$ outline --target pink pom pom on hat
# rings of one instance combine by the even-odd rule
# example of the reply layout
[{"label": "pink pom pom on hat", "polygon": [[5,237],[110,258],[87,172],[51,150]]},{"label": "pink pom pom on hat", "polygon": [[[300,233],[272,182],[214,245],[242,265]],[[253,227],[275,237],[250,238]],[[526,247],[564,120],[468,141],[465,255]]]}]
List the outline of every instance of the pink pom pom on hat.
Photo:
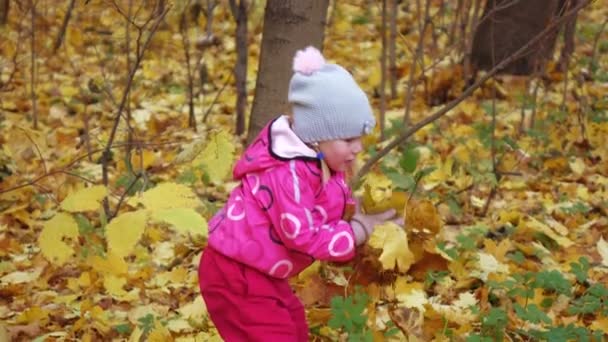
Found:
[{"label": "pink pom pom on hat", "polygon": [[310,75],[316,71],[320,70],[326,63],[324,58],[318,49],[314,47],[310,46],[303,50],[298,50],[294,58],[293,65],[293,70],[306,75]]},{"label": "pink pom pom on hat", "polygon": [[344,139],[356,137],[370,133],[376,122],[368,98],[349,72],[338,64],[326,63],[325,59],[318,49],[310,46],[295,53],[293,64],[294,73],[290,81],[288,93],[288,101],[291,105],[294,119],[293,130],[300,139],[306,143],[323,141],[335,139]]}]

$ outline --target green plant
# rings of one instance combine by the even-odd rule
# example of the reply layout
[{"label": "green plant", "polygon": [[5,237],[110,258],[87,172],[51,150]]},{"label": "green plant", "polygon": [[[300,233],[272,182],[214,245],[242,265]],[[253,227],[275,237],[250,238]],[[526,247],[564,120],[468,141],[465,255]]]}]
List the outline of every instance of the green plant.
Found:
[{"label": "green plant", "polygon": [[331,303],[331,310],[332,316],[328,323],[331,328],[336,329],[348,334],[348,341],[373,341],[372,333],[367,327],[367,316],[365,312],[369,299],[368,295],[358,287],[351,296],[343,297],[337,296],[332,298]]}]

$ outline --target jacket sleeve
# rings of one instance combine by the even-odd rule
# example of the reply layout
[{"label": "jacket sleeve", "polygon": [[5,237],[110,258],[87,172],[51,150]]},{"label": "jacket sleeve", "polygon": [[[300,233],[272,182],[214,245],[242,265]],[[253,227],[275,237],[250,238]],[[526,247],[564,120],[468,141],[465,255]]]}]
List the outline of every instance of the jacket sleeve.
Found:
[{"label": "jacket sleeve", "polygon": [[303,171],[297,168],[296,160],[292,160],[279,170],[266,174],[266,181],[274,195],[274,205],[268,208],[268,215],[278,236],[287,248],[308,254],[318,260],[339,261],[345,261],[353,258],[355,251],[355,238],[349,222],[339,219],[327,218],[326,210],[315,203],[315,191]]}]

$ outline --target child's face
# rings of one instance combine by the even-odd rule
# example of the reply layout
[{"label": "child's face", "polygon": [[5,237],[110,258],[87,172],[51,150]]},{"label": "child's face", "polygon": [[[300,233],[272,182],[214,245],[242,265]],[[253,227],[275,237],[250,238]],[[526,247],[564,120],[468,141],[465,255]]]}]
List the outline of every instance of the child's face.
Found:
[{"label": "child's face", "polygon": [[362,151],[362,143],[360,137],[343,140],[341,139],[319,142],[319,148],[322,153],[327,164],[332,171],[343,172],[351,168],[355,160],[357,154]]}]

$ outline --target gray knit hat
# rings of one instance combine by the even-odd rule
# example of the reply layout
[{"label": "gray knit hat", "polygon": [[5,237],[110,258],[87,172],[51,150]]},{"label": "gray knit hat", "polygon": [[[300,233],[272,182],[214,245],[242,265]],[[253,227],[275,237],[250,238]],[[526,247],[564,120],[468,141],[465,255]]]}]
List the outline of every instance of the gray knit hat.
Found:
[{"label": "gray knit hat", "polygon": [[336,139],[347,139],[369,134],[375,125],[375,119],[367,97],[348,71],[338,65],[325,63],[323,56],[316,48],[310,46],[303,50],[298,51],[295,56],[293,65],[294,73],[289,84],[288,101],[292,105],[294,122],[293,130],[303,142],[317,142]]}]

